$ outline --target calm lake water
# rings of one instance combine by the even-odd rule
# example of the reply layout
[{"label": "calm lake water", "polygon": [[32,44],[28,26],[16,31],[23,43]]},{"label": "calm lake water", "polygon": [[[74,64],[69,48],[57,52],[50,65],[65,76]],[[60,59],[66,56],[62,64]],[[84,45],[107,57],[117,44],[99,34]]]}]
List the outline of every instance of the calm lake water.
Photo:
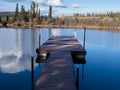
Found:
[{"label": "calm lake water", "polygon": [[[34,56],[35,60],[36,59],[36,55],[35,51],[38,46],[39,46],[39,42],[38,37],[39,39],[39,34],[41,34],[41,44],[45,42],[52,34],[61,35],[67,35],[69,36],[76,32],[77,38],[82,44],[83,42],[83,30],[81,29],[52,29],[50,30],[46,28],[40,29],[22,29],[4,28],[0,28],[0,90],[31,90],[31,56]],[[80,68],[80,74],[79,78],[80,84],[79,83],[80,90],[120,90],[120,33],[118,32],[111,31],[93,30],[87,30],[86,35],[86,48],[87,52],[86,59],[87,63],[84,66],[84,70],[82,70],[82,65],[74,65],[76,66],[74,67],[79,66]],[[37,80],[42,69],[44,65],[44,64],[37,65],[39,64],[35,63],[35,80]],[[84,74],[84,78],[82,77]]]}]

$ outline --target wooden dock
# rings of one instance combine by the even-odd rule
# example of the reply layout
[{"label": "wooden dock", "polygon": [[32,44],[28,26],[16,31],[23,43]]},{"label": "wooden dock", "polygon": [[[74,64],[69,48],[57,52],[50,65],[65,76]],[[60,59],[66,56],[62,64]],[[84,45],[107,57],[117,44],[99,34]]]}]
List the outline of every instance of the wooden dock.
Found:
[{"label": "wooden dock", "polygon": [[77,88],[75,82],[76,82],[74,69],[73,56],[80,55],[85,56],[86,54],[86,52],[79,42],[78,42],[76,38],[72,36],[54,36],[56,37],[52,37],[45,42],[42,46],[37,49],[37,53],[39,54],[41,53],[45,53],[50,56],[47,59],[44,67],[39,78],[36,83],[36,89],[39,90],[76,90]]}]

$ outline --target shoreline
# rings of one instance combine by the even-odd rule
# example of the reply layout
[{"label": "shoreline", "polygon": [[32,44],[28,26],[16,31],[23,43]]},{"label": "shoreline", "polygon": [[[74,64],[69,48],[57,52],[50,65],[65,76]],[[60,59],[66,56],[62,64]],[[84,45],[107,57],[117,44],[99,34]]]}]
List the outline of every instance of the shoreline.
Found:
[{"label": "shoreline", "polygon": [[87,26],[81,25],[53,25],[43,24],[39,24],[31,25],[28,23],[23,24],[19,25],[18,25],[14,23],[12,23],[4,25],[1,23],[0,24],[0,28],[3,27],[17,28],[31,28],[29,27],[38,28],[69,28],[74,29],[72,28],[77,29],[83,29],[85,26],[87,29],[91,29],[96,30],[94,29],[103,30],[108,30],[108,31],[113,29],[116,30],[120,30],[120,26],[115,27],[101,26],[97,26],[93,25],[95,26],[91,25],[85,25]]}]

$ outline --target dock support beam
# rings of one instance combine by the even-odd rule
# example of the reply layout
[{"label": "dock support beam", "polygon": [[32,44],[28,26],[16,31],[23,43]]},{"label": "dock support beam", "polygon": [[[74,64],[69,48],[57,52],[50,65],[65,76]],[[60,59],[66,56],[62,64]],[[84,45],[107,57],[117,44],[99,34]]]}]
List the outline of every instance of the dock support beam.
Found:
[{"label": "dock support beam", "polygon": [[41,38],[41,34],[39,34],[39,46],[40,48]]},{"label": "dock support beam", "polygon": [[85,46],[86,36],[86,27],[84,27],[84,36],[83,47],[85,50]]},{"label": "dock support beam", "polygon": [[34,90],[34,59],[35,58],[31,57],[31,85],[32,83],[31,87],[32,85],[32,90]]},{"label": "dock support beam", "polygon": [[77,80],[76,84],[77,86],[77,90],[79,90],[79,66],[77,66],[77,74],[76,72],[77,76]]}]

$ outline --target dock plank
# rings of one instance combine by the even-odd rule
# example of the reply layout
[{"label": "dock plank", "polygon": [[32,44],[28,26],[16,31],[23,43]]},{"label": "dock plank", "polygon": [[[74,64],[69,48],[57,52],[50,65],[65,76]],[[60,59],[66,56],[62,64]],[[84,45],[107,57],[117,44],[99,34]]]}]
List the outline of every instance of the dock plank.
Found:
[{"label": "dock plank", "polygon": [[53,51],[50,55],[50,57],[59,57],[57,58],[64,57],[71,57],[71,52],[67,51]]},{"label": "dock plank", "polygon": [[84,53],[85,51],[81,45],[77,40],[75,37],[71,36],[55,36],[57,37],[52,37],[45,42],[38,50],[37,48],[37,53],[44,51],[48,52],[48,51],[50,52],[50,56],[49,57],[46,61],[45,65],[41,73],[41,74],[36,83],[36,86],[37,90],[75,90],[77,89],[75,83],[75,77],[74,66],[71,54],[71,52],[75,54],[78,53],[80,54],[82,52]]},{"label": "dock plank", "polygon": [[49,58],[46,63],[44,69],[43,68],[42,73],[36,84],[38,88],[39,87],[43,87],[44,86],[49,87],[47,86],[52,87],[58,87],[60,84],[62,87],[67,86],[73,86],[71,85],[75,86],[75,80],[74,71],[73,66],[74,68],[73,64],[68,64],[73,61],[72,60],[71,58],[56,58],[58,59],[54,58]]},{"label": "dock plank", "polygon": [[[48,50],[52,51],[55,50],[56,51],[57,50],[64,51],[62,50],[67,51],[83,51],[81,50],[85,51],[84,50],[81,46],[82,45],[77,44],[79,45],[73,45],[75,44],[71,45],[66,45],[62,44],[64,45],[51,44],[49,45],[44,45],[39,48],[42,50]],[[73,41],[73,43],[74,43],[74,42]]]}]

